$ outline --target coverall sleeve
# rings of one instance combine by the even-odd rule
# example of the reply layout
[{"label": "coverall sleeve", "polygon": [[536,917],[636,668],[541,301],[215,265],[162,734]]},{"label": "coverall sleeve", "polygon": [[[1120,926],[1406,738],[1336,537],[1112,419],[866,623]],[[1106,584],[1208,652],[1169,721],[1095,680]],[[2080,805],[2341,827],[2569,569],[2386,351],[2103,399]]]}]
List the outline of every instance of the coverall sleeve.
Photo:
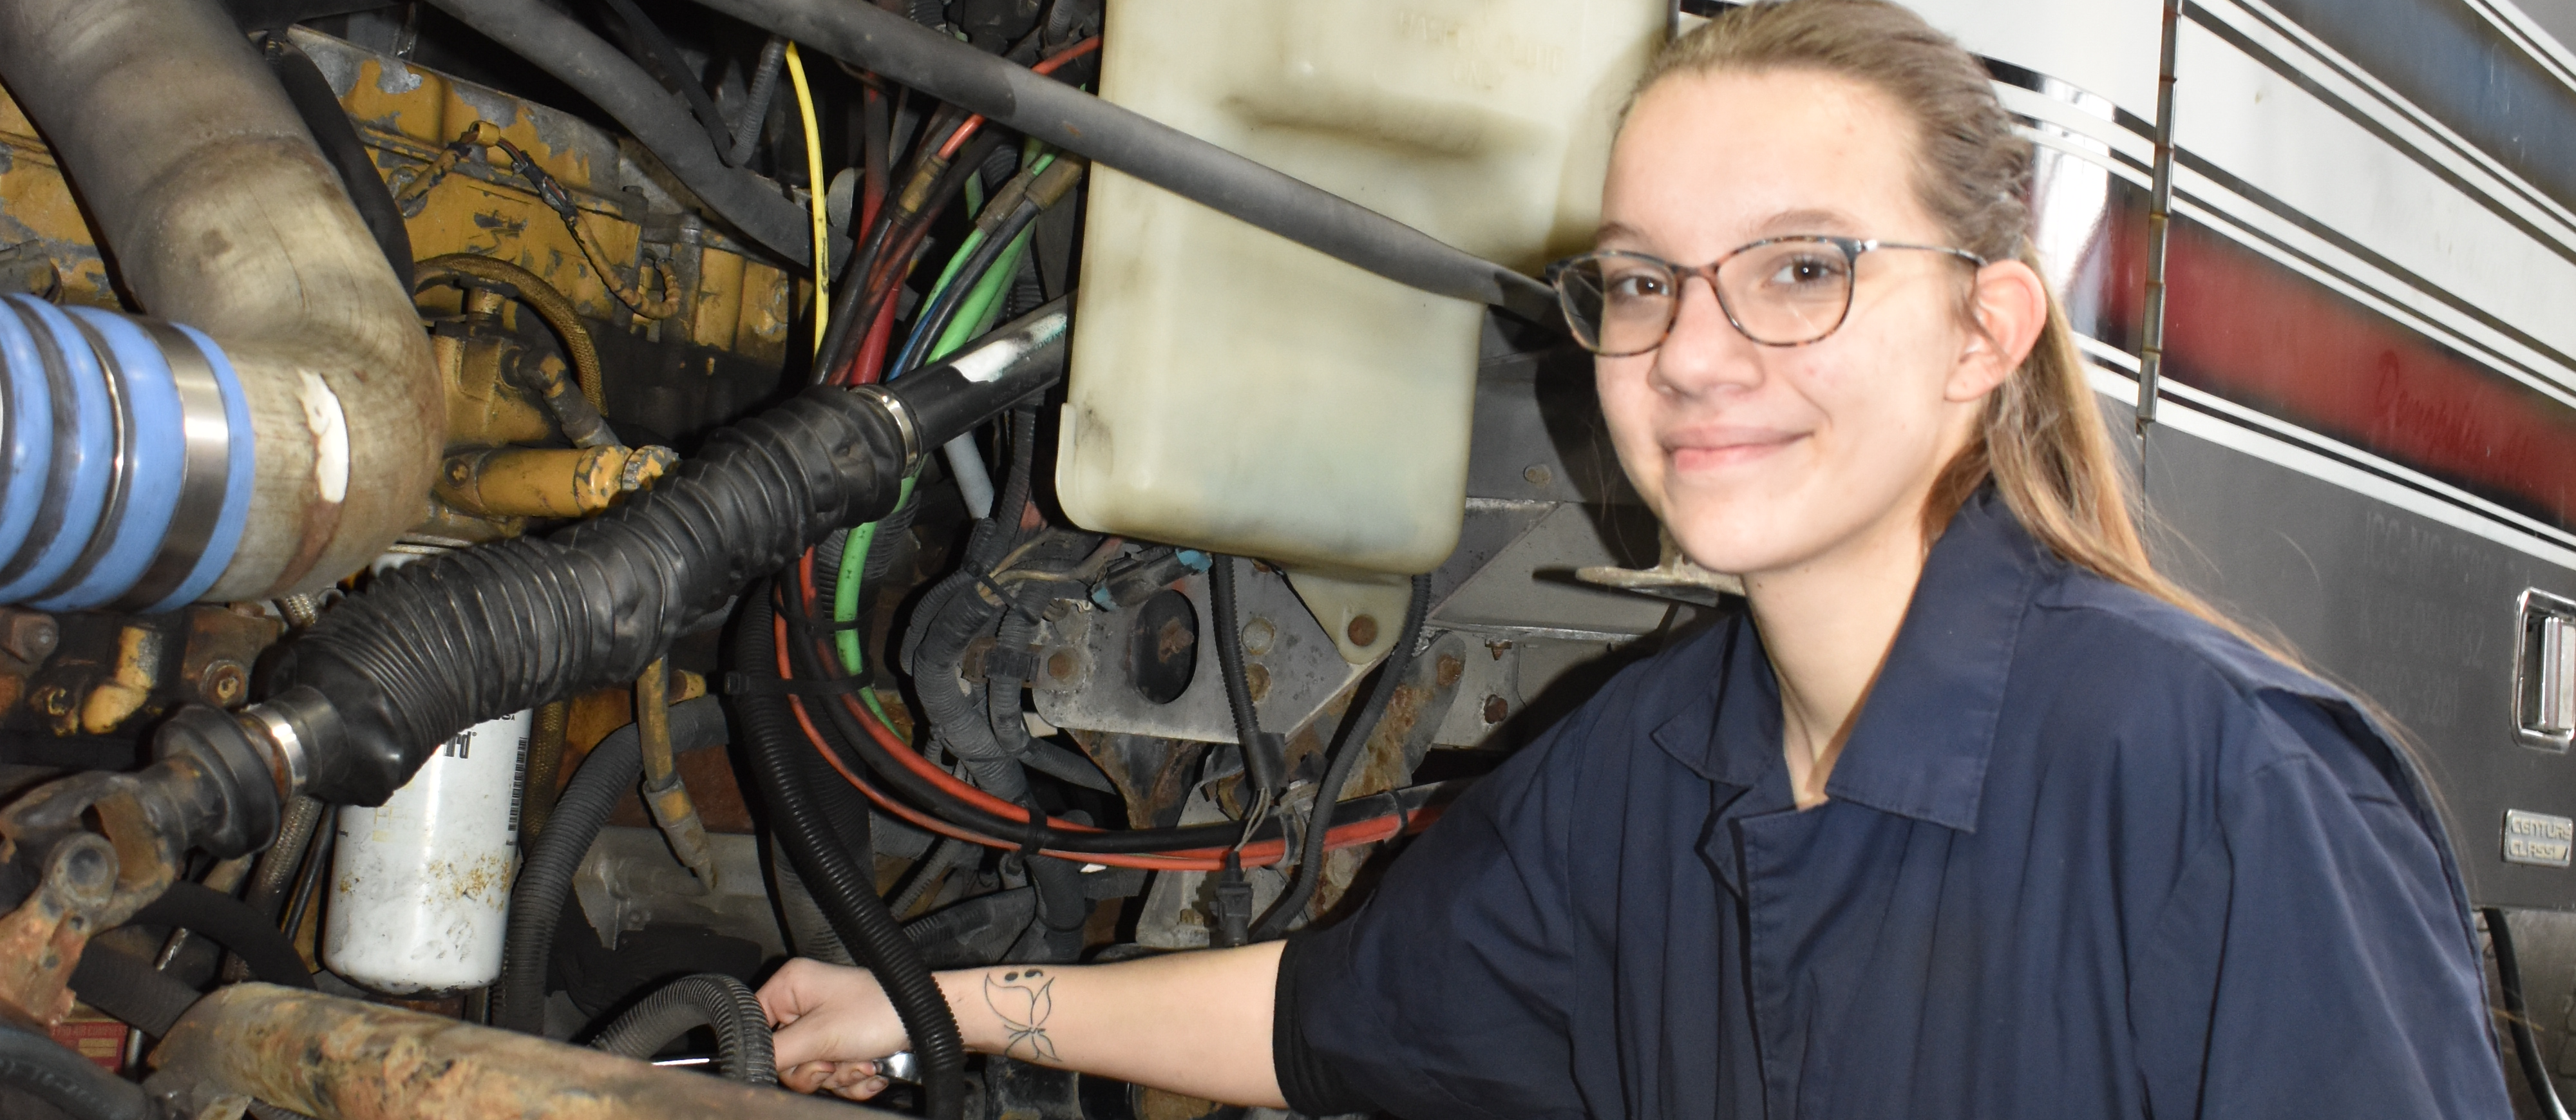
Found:
[{"label": "coverall sleeve", "polygon": [[1381,1109],[1415,1120],[1448,1117],[1579,1117],[1586,1114],[1574,1087],[1568,1037],[1572,924],[1564,875],[1569,803],[1578,777],[1561,763],[1582,744],[1592,723],[1580,712],[1473,787],[1398,859],[1369,906],[1338,926],[1293,941],[1296,1005],[1281,1016],[1311,1060],[1330,1066],[1339,1082]]},{"label": "coverall sleeve", "polygon": [[2511,1115],[2493,1045],[2477,944],[2442,834],[2402,757],[2347,711],[2340,720],[2312,700],[2285,697],[2254,710],[2244,731],[2280,747],[2221,789],[2216,830],[2198,845],[2133,974],[2131,1000],[2151,1114],[2158,1117],[2347,1116],[2499,1118]]}]

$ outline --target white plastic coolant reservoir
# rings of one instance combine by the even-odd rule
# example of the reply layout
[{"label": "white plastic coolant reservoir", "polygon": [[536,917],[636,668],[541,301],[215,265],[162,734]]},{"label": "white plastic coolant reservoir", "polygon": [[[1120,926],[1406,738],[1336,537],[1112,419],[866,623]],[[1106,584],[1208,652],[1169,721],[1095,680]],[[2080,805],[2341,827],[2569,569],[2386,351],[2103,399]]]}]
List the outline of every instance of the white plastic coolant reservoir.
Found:
[{"label": "white plastic coolant reservoir", "polygon": [[[1411,290],[1102,167],[1091,190],[1057,488],[1066,514],[1091,529],[1251,556],[1323,573],[1417,573],[1440,564],[1460,530],[1482,307]],[[1351,199],[1465,250],[1535,275],[1551,259],[1589,247],[1615,114],[1665,29],[1665,0],[1109,0],[1102,93],[1109,100]]]},{"label": "white plastic coolant reservoir", "polygon": [[525,711],[470,727],[444,743],[382,807],[344,806],[338,812],[331,894],[324,924],[323,961],[331,970],[370,989],[393,995],[447,991],[490,984],[500,972],[506,928],[506,905],[517,861],[518,787],[529,739],[531,714]]}]

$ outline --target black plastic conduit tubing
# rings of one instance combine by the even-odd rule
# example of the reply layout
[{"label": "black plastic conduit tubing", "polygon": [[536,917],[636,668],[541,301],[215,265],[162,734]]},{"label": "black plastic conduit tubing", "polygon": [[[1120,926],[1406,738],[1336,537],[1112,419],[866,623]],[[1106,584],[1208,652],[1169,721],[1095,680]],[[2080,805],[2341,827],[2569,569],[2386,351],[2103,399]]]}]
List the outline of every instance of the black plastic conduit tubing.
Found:
[{"label": "black plastic conduit tubing", "polygon": [[1411,579],[1411,594],[1405,620],[1374,687],[1329,762],[1317,790],[1314,807],[1308,819],[1298,872],[1291,886],[1257,922],[1251,932],[1253,941],[1269,940],[1286,933],[1287,927],[1305,908],[1319,886],[1325,862],[1325,841],[1335,819],[1339,796],[1359,761],[1369,753],[1369,745],[1395,693],[1407,676],[1427,621],[1431,595],[1431,575],[1419,573]]},{"label": "black plastic conduit tubing", "polygon": [[1418,230],[1302,181],[867,4],[840,0],[698,0],[707,6],[828,53],[928,94],[1386,278],[1424,291],[1505,308],[1536,324],[1560,322],[1553,294],[1544,283],[1450,246]]},{"label": "black plastic conduit tubing", "polygon": [[[750,740],[750,760],[761,795],[773,817],[771,826],[840,939],[876,976],[902,1019],[912,1051],[922,1064],[929,1116],[934,1120],[960,1120],[963,1114],[965,1050],[956,1023],[927,963],[874,888],[873,867],[863,868],[852,859],[804,785],[799,756],[809,753],[783,696],[743,695],[733,699]],[[773,641],[773,609],[767,588],[746,596],[733,643],[737,670],[757,679],[778,680]]]},{"label": "black plastic conduit tubing", "polygon": [[[775,183],[727,165],[709,137],[672,94],[631,59],[571,17],[545,4],[518,0],[432,0],[436,6],[572,87],[614,118],[710,208],[749,237],[788,262],[811,268],[811,217],[783,195]],[[847,246],[835,242],[832,257],[843,260]]]},{"label": "black plastic conduit tubing", "polygon": [[[630,723],[611,732],[585,757],[558,800],[545,828],[530,846],[510,895],[502,974],[496,987],[495,1025],[528,1033],[542,1033],[546,977],[556,931],[578,867],[619,800],[635,787],[641,771],[639,726]],[[677,754],[723,744],[728,737],[723,712],[715,698],[702,697],[670,706],[669,721],[673,752]]]},{"label": "black plastic conduit tubing", "polygon": [[718,1073],[727,1078],[752,1084],[771,1085],[777,1081],[771,1032],[767,1017],[755,993],[739,979],[718,972],[685,975],[661,986],[611,1022],[592,1041],[593,1048],[626,1057],[646,1060],[675,1038],[700,1026],[712,1027],[716,1037]]},{"label": "black plastic conduit tubing", "polygon": [[413,284],[413,250],[402,214],[339,100],[316,64],[280,30],[266,33],[262,40],[264,56],[299,116],[304,120],[324,157],[338,175],[353,206],[384,253],[390,266],[407,291]]},{"label": "black plastic conduit tubing", "polygon": [[195,882],[178,881],[127,920],[126,925],[165,926],[187,929],[225,947],[243,960],[255,978],[263,982],[311,990],[316,986],[299,953],[278,926],[248,903]]},{"label": "black plastic conduit tubing", "polygon": [[686,628],[758,575],[782,568],[835,527],[880,518],[894,506],[904,474],[919,456],[1056,381],[1063,372],[1068,317],[1061,300],[987,336],[989,340],[889,388],[816,389],[714,434],[700,453],[630,502],[547,538],[516,538],[404,566],[344,601],[290,647],[274,675],[282,691],[250,714],[292,720],[310,769],[302,792],[338,804],[382,804],[450,734],[481,721],[636,676]]},{"label": "black plastic conduit tubing", "polygon": [[0,1023],[0,1083],[32,1096],[77,1120],[158,1120],[158,1112],[142,1088],[112,1076],[85,1057],[47,1037],[16,1026]]}]

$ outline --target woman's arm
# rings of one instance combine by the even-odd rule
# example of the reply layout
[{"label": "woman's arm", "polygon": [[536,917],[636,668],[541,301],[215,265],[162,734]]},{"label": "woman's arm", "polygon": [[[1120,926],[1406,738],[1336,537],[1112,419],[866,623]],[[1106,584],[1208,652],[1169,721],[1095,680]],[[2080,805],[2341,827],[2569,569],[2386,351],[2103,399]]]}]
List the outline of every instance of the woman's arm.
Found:
[{"label": "woman's arm", "polygon": [[[1236,949],[1177,953],[1108,965],[1004,966],[944,972],[937,976],[969,1049],[1231,1103],[1285,1107],[1272,1059],[1272,1016],[1281,942]],[[868,972],[799,959],[783,967],[758,993],[777,1030],[774,1047],[782,1082],[798,1092],[824,1088],[855,1099],[869,1098],[886,1086],[869,1060],[908,1048],[904,1030],[884,992]]]}]

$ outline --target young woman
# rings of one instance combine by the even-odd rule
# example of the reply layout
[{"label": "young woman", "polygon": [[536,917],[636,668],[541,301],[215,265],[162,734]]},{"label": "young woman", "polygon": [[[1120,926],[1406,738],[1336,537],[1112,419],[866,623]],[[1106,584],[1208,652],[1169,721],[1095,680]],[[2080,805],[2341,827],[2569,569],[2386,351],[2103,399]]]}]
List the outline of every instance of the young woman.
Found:
[{"label": "young woman", "polygon": [[[1421,1117],[2502,1117],[2508,1112],[2466,899],[2429,797],[2400,753],[2351,699],[2288,665],[2150,567],[2069,332],[2032,262],[2029,157],[1974,60],[1907,11],[1878,0],[1792,0],[1735,9],[1668,49],[1639,88],[1613,152],[1599,250],[1557,268],[1570,322],[1597,359],[1598,388],[1625,470],[1693,560],[1746,579],[1745,612],[1623,674],[1563,724],[1484,780],[1397,861],[1374,900],[1347,922],[1288,942],[1096,967],[995,968],[942,975],[969,1046],[1228,1101]],[[867,1059],[904,1048],[901,1026],[866,973],[795,961],[763,990],[788,1084],[866,1097],[884,1086]]]}]

